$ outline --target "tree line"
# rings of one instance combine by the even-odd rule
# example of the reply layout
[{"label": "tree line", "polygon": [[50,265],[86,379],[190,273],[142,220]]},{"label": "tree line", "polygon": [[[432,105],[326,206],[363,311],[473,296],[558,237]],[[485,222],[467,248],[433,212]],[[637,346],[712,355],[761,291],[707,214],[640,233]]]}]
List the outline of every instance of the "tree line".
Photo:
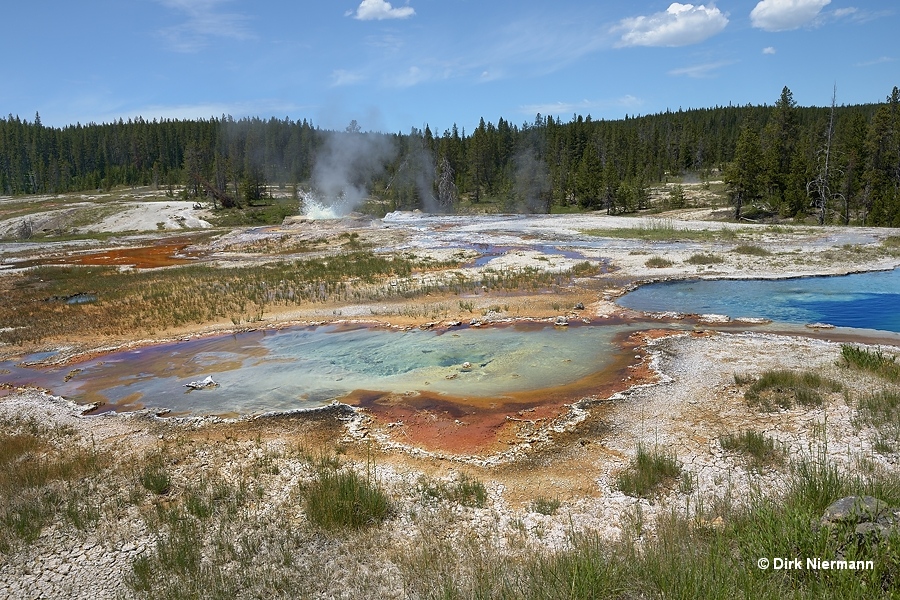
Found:
[{"label": "tree line", "polygon": [[453,212],[463,202],[475,204],[490,202],[509,212],[548,212],[554,209],[605,210],[613,215],[650,208],[649,186],[681,173],[697,173],[704,179],[723,178],[737,218],[816,216],[820,222],[900,226],[900,91],[895,87],[883,103],[847,106],[799,107],[786,86],[772,106],[719,106],[603,121],[577,115],[568,121],[539,115],[520,126],[501,118],[495,124],[482,119],[471,133],[454,126],[437,135],[428,127],[395,134],[363,133],[354,121],[343,131],[322,130],[306,120],[221,117],[197,120],[133,120],[52,128],[43,126],[37,114],[32,122],[15,117],[0,118],[0,194],[50,194],[128,186],[178,187],[189,197],[207,198],[224,207],[252,204],[274,186],[314,186],[323,178],[321,165],[338,163],[344,151],[357,162],[366,155],[365,167],[345,175],[381,202],[385,210],[418,208],[434,212]]}]

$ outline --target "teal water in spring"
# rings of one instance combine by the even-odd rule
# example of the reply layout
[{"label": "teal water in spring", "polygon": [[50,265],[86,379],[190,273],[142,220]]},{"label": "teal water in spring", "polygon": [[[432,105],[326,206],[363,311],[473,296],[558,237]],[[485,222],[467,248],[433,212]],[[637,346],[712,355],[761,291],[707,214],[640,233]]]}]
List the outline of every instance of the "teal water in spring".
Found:
[{"label": "teal water in spring", "polygon": [[[38,385],[79,403],[100,402],[119,410],[142,407],[165,408],[180,414],[256,414],[318,407],[358,390],[403,393],[424,391],[461,397],[501,397],[505,394],[563,386],[600,371],[611,362],[617,349],[612,339],[627,326],[573,326],[561,328],[545,324],[530,323],[480,328],[399,331],[384,328],[329,326],[251,332],[166,344],[108,354],[83,363],[48,369],[27,368],[8,363],[0,364],[0,382]],[[191,392],[184,384],[203,379],[209,374],[220,386]]]},{"label": "teal water in spring", "polygon": [[819,322],[845,327],[900,332],[900,268],[890,271],[864,273],[830,277],[815,277],[775,280],[693,280],[657,283],[643,286],[621,297],[617,303],[627,308],[648,312],[672,312],[703,314],[723,314],[733,318],[746,317],[766,318],[779,322],[802,324]]}]

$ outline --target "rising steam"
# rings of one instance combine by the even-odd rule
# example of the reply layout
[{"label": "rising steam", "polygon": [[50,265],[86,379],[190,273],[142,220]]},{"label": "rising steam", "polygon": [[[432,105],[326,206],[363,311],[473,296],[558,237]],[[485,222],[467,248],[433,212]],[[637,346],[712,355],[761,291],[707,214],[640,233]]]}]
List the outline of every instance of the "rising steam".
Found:
[{"label": "rising steam", "polygon": [[313,192],[303,196],[303,211],[309,218],[339,218],[345,216],[363,204],[367,197],[369,186],[374,178],[384,170],[385,163],[391,160],[397,151],[387,136],[374,133],[363,134],[352,124],[345,132],[327,132],[322,148],[318,152],[312,175]]}]

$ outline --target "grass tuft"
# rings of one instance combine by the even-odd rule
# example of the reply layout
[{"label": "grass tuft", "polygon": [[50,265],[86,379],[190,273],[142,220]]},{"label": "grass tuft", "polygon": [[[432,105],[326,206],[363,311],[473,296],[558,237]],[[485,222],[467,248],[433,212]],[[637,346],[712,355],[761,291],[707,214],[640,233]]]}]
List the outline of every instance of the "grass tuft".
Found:
[{"label": "grass tuft", "polygon": [[834,392],[842,391],[843,387],[840,383],[823,377],[810,371],[798,372],[787,370],[770,370],[764,372],[754,381],[750,385],[745,394],[745,399],[751,404],[766,410],[773,410],[777,407],[785,409],[790,408],[797,404],[804,406],[820,406],[825,401],[821,391]]},{"label": "grass tuft", "polygon": [[697,253],[688,258],[685,262],[692,265],[707,265],[716,264],[724,262],[723,258],[717,255],[709,253]]},{"label": "grass tuft", "polygon": [[161,454],[157,454],[145,458],[145,464],[140,473],[138,478],[141,485],[148,491],[157,495],[165,495],[171,490],[171,478],[165,466],[164,460]]},{"label": "grass tuft", "polygon": [[645,266],[652,268],[666,268],[671,267],[674,263],[667,259],[659,256],[655,256],[650,258],[645,262]]},{"label": "grass tuft", "polygon": [[779,465],[784,462],[785,454],[784,450],[776,440],[760,432],[747,429],[736,433],[731,433],[720,438],[720,444],[724,450],[729,451],[739,452],[747,456],[752,467],[757,468],[769,465]]},{"label": "grass tuft", "polygon": [[618,489],[627,495],[648,498],[655,496],[662,488],[674,482],[681,472],[681,469],[674,454],[664,451],[655,446],[650,452],[644,446],[638,444],[636,455],[627,469],[618,475],[617,482]]},{"label": "grass tuft", "polygon": [[325,530],[348,529],[362,529],[384,521],[389,515],[391,508],[387,495],[373,479],[373,474],[370,468],[363,477],[350,468],[334,468],[330,465],[323,463],[318,468],[313,482],[304,486],[301,492],[307,517],[315,525]]},{"label": "grass tuft", "polygon": [[89,448],[82,447],[73,437],[73,432],[65,428],[49,427],[32,420],[11,419],[0,422],[0,553],[9,552],[19,544],[32,542],[39,537],[44,527],[59,518],[79,529],[85,529],[96,523],[100,516],[99,507],[101,503],[95,487],[90,485],[88,478],[98,473],[107,464],[108,458]]},{"label": "grass tuft", "polygon": [[845,365],[873,373],[889,381],[894,382],[900,381],[900,366],[897,362],[897,356],[886,353],[879,348],[871,350],[844,343],[841,347],[841,356]]},{"label": "grass tuft", "polygon": [[530,505],[530,510],[533,512],[549,516],[555,514],[561,505],[559,498],[549,498],[541,496],[533,500]]},{"label": "grass tuft", "polygon": [[464,506],[483,508],[487,501],[487,492],[483,482],[464,473],[457,480],[449,483],[441,481],[433,481],[423,477],[419,479],[418,488],[421,497],[427,502],[451,501]]},{"label": "grass tuft", "polygon": [[739,254],[753,256],[768,256],[772,253],[764,248],[755,245],[741,244],[732,249],[732,252]]}]

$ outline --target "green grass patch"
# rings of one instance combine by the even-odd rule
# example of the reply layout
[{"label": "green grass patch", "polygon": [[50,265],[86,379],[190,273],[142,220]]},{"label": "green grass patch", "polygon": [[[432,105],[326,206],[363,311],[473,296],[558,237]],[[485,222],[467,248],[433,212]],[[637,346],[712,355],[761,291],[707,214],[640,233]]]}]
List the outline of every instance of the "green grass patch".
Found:
[{"label": "green grass patch", "polygon": [[887,248],[894,248],[892,249],[900,248],[900,235],[891,235],[882,240],[882,245]]},{"label": "green grass patch", "polygon": [[772,253],[764,248],[755,245],[741,244],[730,250],[735,253],[750,256],[756,256],[760,257],[765,256],[770,256]]},{"label": "green grass patch", "polygon": [[326,530],[349,529],[362,529],[382,522],[389,516],[391,508],[388,497],[374,479],[373,469],[369,468],[364,476],[349,468],[338,468],[325,464],[319,464],[314,481],[303,486],[301,494],[307,519],[316,526]]},{"label": "green grass patch", "polygon": [[44,527],[58,518],[82,530],[97,522],[101,502],[96,490],[87,479],[104,468],[108,461],[107,457],[91,449],[81,446],[73,437],[73,432],[65,428],[49,427],[32,420],[11,419],[0,423],[0,553],[9,552],[20,543],[29,543],[37,539]]},{"label": "green grass patch", "polygon": [[698,253],[689,257],[685,262],[692,265],[705,265],[718,264],[725,261],[722,257],[709,253]]},{"label": "green grass patch", "polygon": [[642,223],[634,227],[617,229],[593,229],[581,230],[582,234],[598,237],[623,239],[638,239],[650,241],[731,241],[738,238],[738,232],[731,228],[703,229],[688,229],[678,227],[675,222],[667,219],[654,219],[646,224]]},{"label": "green grass patch", "polygon": [[809,371],[799,372],[787,370],[770,370],[764,372],[754,381],[750,385],[744,395],[748,403],[766,410],[773,410],[777,408],[790,408],[797,404],[808,407],[813,406],[820,406],[824,401],[823,392],[838,392],[844,388],[840,383]]},{"label": "green grass patch", "polygon": [[[570,548],[555,553],[536,549],[513,555],[499,551],[489,543],[477,539],[455,548],[432,533],[415,547],[415,555],[401,564],[407,588],[413,597],[431,598],[554,599],[635,598],[724,599],[728,598],[779,599],[862,599],[900,595],[900,533],[882,540],[857,536],[852,526],[817,527],[826,506],[847,495],[873,495],[893,506],[900,506],[900,488],[896,474],[869,477],[849,476],[817,458],[804,458],[791,466],[785,492],[773,497],[752,496],[740,507],[722,501],[686,515],[680,508],[659,515],[653,534],[636,539],[630,533],[617,540],[591,533],[572,535]],[[873,570],[807,570],[806,558],[857,560],[872,560]],[[803,569],[774,569],[771,560],[800,557]],[[770,559],[768,570],[757,566],[760,558]]]},{"label": "green grass patch", "polygon": [[897,356],[883,351],[879,348],[871,350],[848,344],[841,344],[841,357],[845,365],[873,373],[889,381],[894,382],[900,381],[900,366],[897,362]]},{"label": "green grass patch", "polygon": [[645,261],[645,266],[649,268],[666,268],[671,267],[674,263],[666,258],[658,256],[654,256]]},{"label": "green grass patch", "polygon": [[227,209],[221,208],[213,212],[209,220],[214,226],[223,227],[255,226],[266,225],[277,225],[282,223],[286,217],[300,215],[300,200],[286,199],[268,199],[266,204]]},{"label": "green grass patch", "polygon": [[895,389],[885,389],[883,390],[862,395],[857,401],[857,421],[862,424],[875,427],[879,433],[875,446],[876,451],[885,454],[893,453],[897,449],[900,442],[900,392]]},{"label": "green grass patch", "polygon": [[620,473],[617,478],[617,488],[627,495],[648,498],[655,496],[662,488],[672,484],[681,473],[681,468],[674,454],[665,451],[655,446],[651,451],[639,444],[634,458],[627,469]]},{"label": "green grass patch", "polygon": [[418,490],[420,495],[425,502],[450,501],[465,506],[481,508],[487,505],[487,492],[483,482],[464,473],[453,482],[436,481],[423,477],[419,479]]},{"label": "green grass patch", "polygon": [[[345,250],[337,254],[305,260],[280,260],[254,265],[223,269],[210,265],[192,265],[162,269],[122,271],[112,267],[38,267],[0,281],[0,342],[21,345],[58,337],[104,335],[153,335],[171,328],[229,321],[236,325],[263,320],[265,313],[282,307],[314,304],[335,306],[391,300],[407,300],[433,294],[477,295],[487,291],[558,291],[571,286],[575,278],[593,276],[600,267],[586,260],[563,272],[549,272],[534,268],[485,270],[475,279],[460,277],[457,273],[441,274],[442,269],[459,267],[459,261],[442,262],[418,257],[410,253],[385,254],[362,250]],[[99,300],[89,305],[70,305],[50,299],[70,296],[89,289]],[[360,244],[358,238],[340,238],[346,247]],[[427,272],[426,278],[412,276]]]},{"label": "green grass patch", "polygon": [[569,271],[573,277],[593,277],[601,272],[600,266],[595,263],[588,261],[583,261],[575,264]]},{"label": "green grass patch", "polygon": [[549,498],[542,496],[534,499],[530,504],[530,510],[533,512],[549,516],[556,514],[561,505],[559,498]]},{"label": "green grass patch", "polygon": [[172,483],[171,478],[165,464],[164,456],[160,453],[145,457],[144,464],[138,475],[138,480],[142,487],[148,491],[156,495],[166,495],[171,489]]},{"label": "green grass patch", "polygon": [[720,445],[724,450],[744,454],[749,460],[751,466],[756,468],[769,465],[778,465],[783,464],[785,456],[784,449],[776,440],[757,431],[748,429],[735,433],[730,433],[720,438]]}]

